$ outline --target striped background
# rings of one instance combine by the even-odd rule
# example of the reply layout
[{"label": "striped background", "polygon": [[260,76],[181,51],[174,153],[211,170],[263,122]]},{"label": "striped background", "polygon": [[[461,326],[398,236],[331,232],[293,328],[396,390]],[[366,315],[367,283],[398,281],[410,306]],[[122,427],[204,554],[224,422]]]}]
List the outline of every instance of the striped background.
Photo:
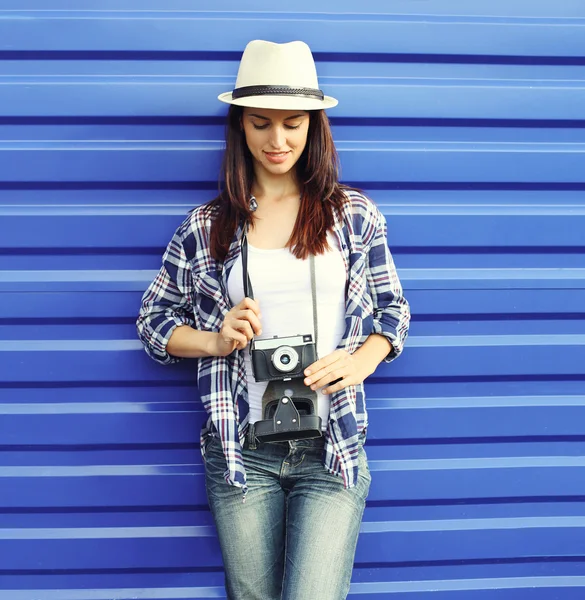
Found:
[{"label": "striped background", "polygon": [[161,600],[223,597],[219,551],[205,499],[197,437],[203,416],[193,387],[192,364],[161,368],[147,358],[135,337],[134,322],[142,292],[158,268],[163,248],[188,209],[213,197],[222,145],[224,107],[214,97],[232,87],[241,51],[249,39],[305,40],[314,50],[323,89],[341,101],[330,113],[346,181],[361,186],[375,199],[388,219],[390,244],[414,314],[405,356],[394,364],[380,367],[367,386],[371,423],[367,447],[374,480],[356,558],[351,598],[406,600],[574,600],[585,595],[585,7],[582,0],[373,0],[369,2],[300,0],[286,10],[273,1],[197,3],[189,0],[0,0],[0,600]]}]

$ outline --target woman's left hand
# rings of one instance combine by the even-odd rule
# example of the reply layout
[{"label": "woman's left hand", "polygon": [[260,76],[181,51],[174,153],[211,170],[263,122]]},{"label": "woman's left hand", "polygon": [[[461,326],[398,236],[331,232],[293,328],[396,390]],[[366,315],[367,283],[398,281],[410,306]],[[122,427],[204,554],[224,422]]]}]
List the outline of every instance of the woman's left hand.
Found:
[{"label": "woman's left hand", "polygon": [[344,350],[338,349],[315,362],[304,371],[305,378],[303,382],[313,390],[327,386],[322,391],[323,395],[333,393],[352,385],[356,385],[361,383],[371,374],[356,354],[350,354]]}]

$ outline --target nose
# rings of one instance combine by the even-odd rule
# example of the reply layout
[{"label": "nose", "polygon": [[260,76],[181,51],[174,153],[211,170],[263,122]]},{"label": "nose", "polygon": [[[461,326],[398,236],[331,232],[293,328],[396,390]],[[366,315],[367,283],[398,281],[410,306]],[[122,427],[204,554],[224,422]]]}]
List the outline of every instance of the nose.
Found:
[{"label": "nose", "polygon": [[273,148],[278,149],[282,148],[285,144],[286,140],[286,137],[284,129],[281,125],[275,125],[272,127],[270,139],[270,144]]}]

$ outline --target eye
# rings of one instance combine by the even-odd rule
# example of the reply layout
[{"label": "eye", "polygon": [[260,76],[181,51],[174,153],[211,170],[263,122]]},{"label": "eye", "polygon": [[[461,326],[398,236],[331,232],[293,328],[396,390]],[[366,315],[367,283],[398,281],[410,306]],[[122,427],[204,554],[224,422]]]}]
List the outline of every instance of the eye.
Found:
[{"label": "eye", "polygon": [[254,123],[252,123],[254,129],[259,130],[263,130],[267,128],[268,126],[268,124],[260,125],[258,125]]},{"label": "eye", "polygon": [[285,124],[285,128],[291,130],[295,130],[299,128],[300,126],[300,124],[295,126]]}]

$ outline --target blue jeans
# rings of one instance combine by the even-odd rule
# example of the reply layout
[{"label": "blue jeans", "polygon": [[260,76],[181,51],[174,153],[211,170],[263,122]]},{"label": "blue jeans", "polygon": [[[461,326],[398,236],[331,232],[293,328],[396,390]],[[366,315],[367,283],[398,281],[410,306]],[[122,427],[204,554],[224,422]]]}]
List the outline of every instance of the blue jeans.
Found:
[{"label": "blue jeans", "polygon": [[218,533],[224,563],[227,597],[232,600],[342,600],[348,595],[360,525],[371,480],[363,447],[359,451],[359,478],[356,486],[347,490],[343,487],[342,479],[328,473],[322,464],[323,438],[274,443],[258,443],[256,449],[250,449],[247,442],[244,447],[243,457],[248,479],[249,491],[244,504],[241,489],[226,484],[224,477],[226,466],[219,438],[210,438],[206,451],[206,479],[207,495]]}]

